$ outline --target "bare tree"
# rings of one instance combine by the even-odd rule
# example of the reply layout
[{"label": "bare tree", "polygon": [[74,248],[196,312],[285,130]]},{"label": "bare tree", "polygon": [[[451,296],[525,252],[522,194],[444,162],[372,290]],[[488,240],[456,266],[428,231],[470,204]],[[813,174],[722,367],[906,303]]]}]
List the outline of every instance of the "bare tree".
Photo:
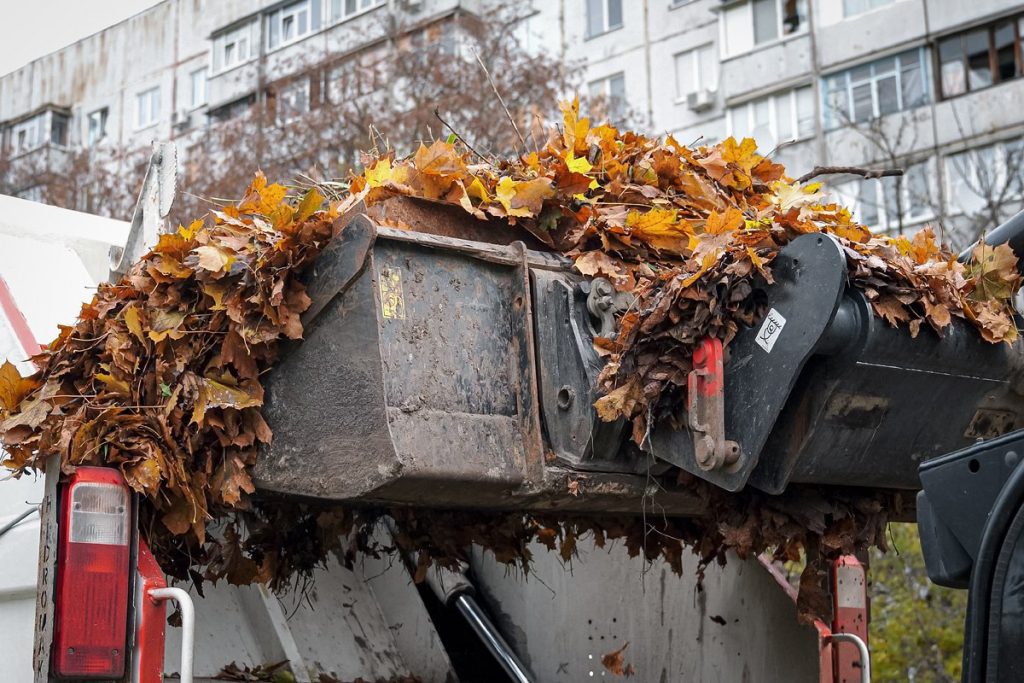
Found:
[{"label": "bare tree", "polygon": [[[360,165],[360,151],[393,147],[400,155],[413,151],[417,142],[447,137],[454,131],[483,156],[530,152],[546,142],[537,129],[553,120],[559,99],[574,90],[573,70],[547,52],[530,53],[518,39],[523,4],[505,0],[484,16],[461,12],[428,24],[410,25],[402,12],[382,13],[381,38],[353,53],[307,57],[286,66],[289,76],[268,84],[245,100],[211,111],[206,126],[178,136],[180,163],[179,196],[173,216],[183,221],[208,209],[210,199],[234,199],[259,167],[272,178],[287,179],[298,176],[337,177]],[[57,173],[45,176],[41,167],[14,173],[15,160],[0,161],[0,193],[23,189],[25,173],[34,174],[46,188],[39,200],[77,209],[127,218],[148,158],[148,150],[111,149],[102,156],[94,150],[67,152],[68,159]]]}]

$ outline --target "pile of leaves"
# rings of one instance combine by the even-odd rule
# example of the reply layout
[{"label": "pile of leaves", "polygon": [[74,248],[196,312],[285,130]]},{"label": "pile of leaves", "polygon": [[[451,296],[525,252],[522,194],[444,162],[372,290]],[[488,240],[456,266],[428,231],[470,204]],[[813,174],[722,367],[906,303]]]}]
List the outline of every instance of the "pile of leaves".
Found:
[{"label": "pile of leaves", "polygon": [[778,499],[752,492],[736,496],[688,479],[682,482],[707,498],[709,517],[701,520],[662,520],[657,535],[643,518],[595,519],[436,511],[364,510],[256,496],[251,474],[257,451],[273,437],[261,415],[263,374],[272,368],[282,342],[303,337],[301,314],[310,305],[301,277],[362,201],[371,207],[399,195],[458,206],[477,218],[516,226],[540,245],[569,256],[583,275],[606,277],[636,300],[618,319],[615,336],[595,340],[607,363],[600,379],[604,394],[595,406],[602,419],[631,419],[638,444],[654,420],[674,417],[683,405],[692,349],[703,335],[728,341],[762,314],[764,288],[772,283],[771,262],[782,246],[803,233],[828,233],[846,252],[851,282],[863,290],[879,315],[917,335],[925,325],[939,335],[958,317],[971,323],[990,342],[1012,342],[1016,336],[1010,299],[1019,284],[1014,254],[1006,247],[978,246],[974,263],[964,266],[926,230],[911,239],[874,236],[813,184],[794,183],[748,139],[695,149],[603,125],[593,128],[574,103],[565,103],[563,122],[537,150],[509,159],[484,159],[455,139],[434,141],[403,160],[390,153],[368,156],[364,173],[294,194],[258,174],[242,199],[167,235],[118,282],[102,285],[78,317],[34,360],[40,371],[23,379],[9,362],[0,368],[0,435],[14,473],[43,468],[47,456],[57,456],[65,473],[83,465],[115,465],[144,500],[139,523],[164,570],[175,576],[246,583],[260,580],[280,589],[306,577],[332,553],[349,562],[354,551],[377,552],[371,528],[384,514],[399,520],[398,544],[419,554],[419,575],[431,560],[454,561],[471,541],[494,550],[499,559],[528,566],[530,541],[541,541],[571,560],[580,534],[623,539],[630,553],[664,558],[680,571],[683,545],[693,547],[704,563],[723,559],[730,548],[745,556],[769,549],[789,559],[807,547],[833,554],[884,543],[884,521],[899,502],[887,493],[796,490]]}]

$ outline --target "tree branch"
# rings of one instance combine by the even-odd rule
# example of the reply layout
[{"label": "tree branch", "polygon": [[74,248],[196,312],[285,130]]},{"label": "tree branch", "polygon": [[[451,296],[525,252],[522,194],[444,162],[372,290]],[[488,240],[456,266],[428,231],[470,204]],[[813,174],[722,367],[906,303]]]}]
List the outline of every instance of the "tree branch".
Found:
[{"label": "tree branch", "polygon": [[521,143],[524,150],[526,150],[527,146],[523,137],[515,121],[501,95],[497,88],[495,83],[490,73],[480,57],[479,53],[474,48],[473,52],[476,59],[484,73],[495,94],[503,108],[515,132]]},{"label": "tree branch", "polygon": [[481,154],[470,145],[449,123],[442,118],[437,107],[433,109],[434,116],[470,151],[482,161],[486,162],[489,160]]},{"label": "tree branch", "polygon": [[835,166],[817,166],[796,180],[802,183],[821,175],[838,174],[843,174],[858,175],[866,179],[872,179],[886,177],[900,176],[904,175],[904,169],[891,169],[873,170],[857,167]]}]

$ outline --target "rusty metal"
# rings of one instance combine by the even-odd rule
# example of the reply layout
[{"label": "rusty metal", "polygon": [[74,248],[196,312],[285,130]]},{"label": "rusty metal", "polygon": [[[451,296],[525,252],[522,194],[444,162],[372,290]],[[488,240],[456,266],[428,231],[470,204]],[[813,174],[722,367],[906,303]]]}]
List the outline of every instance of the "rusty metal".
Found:
[{"label": "rusty metal", "polygon": [[705,337],[698,343],[693,356],[693,368],[688,376],[688,423],[693,435],[695,459],[700,468],[706,471],[734,465],[740,457],[740,447],[736,441],[726,439],[725,429],[723,348],[721,340]]}]

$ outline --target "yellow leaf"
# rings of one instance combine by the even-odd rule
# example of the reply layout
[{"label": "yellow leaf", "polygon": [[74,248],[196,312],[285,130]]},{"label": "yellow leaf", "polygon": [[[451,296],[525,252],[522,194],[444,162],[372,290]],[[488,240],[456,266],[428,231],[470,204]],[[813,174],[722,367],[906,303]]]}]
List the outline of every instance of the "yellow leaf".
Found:
[{"label": "yellow leaf", "polygon": [[1019,277],[1017,271],[1017,258],[1011,247],[1004,243],[993,247],[981,241],[973,251],[969,274],[976,285],[970,297],[977,301],[991,300],[996,301],[1008,299],[1012,295]]},{"label": "yellow leaf", "polygon": [[775,283],[773,277],[766,267],[765,261],[757,253],[752,247],[748,246],[746,249],[748,256],[753,264],[769,284]]},{"label": "yellow leaf", "polygon": [[260,191],[260,202],[258,206],[258,212],[264,215],[270,215],[284,200],[287,193],[287,188],[275,183],[267,186]]},{"label": "yellow leaf", "polygon": [[130,385],[124,380],[117,378],[110,374],[104,373],[96,373],[94,376],[110,390],[123,395],[131,395]]},{"label": "yellow leaf", "polygon": [[319,209],[325,199],[315,188],[311,188],[304,196],[297,208],[294,220],[301,223],[306,220]]},{"label": "yellow leaf", "polygon": [[172,311],[161,310],[153,319],[148,335],[153,341],[158,342],[167,337],[174,339],[181,339],[184,335],[184,331],[179,329],[185,318],[185,314],[178,311]]},{"label": "yellow leaf", "polygon": [[141,342],[145,342],[145,336],[142,327],[138,308],[133,304],[126,307],[123,314],[124,320],[130,332]]},{"label": "yellow leaf", "polygon": [[698,270],[684,280],[682,284],[684,288],[692,285],[698,280],[715,265],[720,255],[720,251],[716,249],[704,254]]},{"label": "yellow leaf", "polygon": [[592,166],[586,157],[575,158],[572,150],[569,150],[566,155],[565,159],[568,170],[574,173],[585,174],[589,173],[592,169]]},{"label": "yellow leaf", "polygon": [[636,411],[642,404],[644,398],[641,384],[638,376],[633,376],[627,383],[609,392],[597,400],[594,405],[599,418],[603,421],[608,422],[614,421],[620,418],[632,418]]},{"label": "yellow leaf", "polygon": [[186,240],[190,240],[194,238],[197,233],[203,226],[203,219],[195,219],[188,227],[179,226],[177,233],[179,236]]},{"label": "yellow leaf", "polygon": [[214,246],[206,245],[197,248],[195,251],[199,258],[198,263],[199,267],[212,272],[229,271],[232,265],[236,259],[234,255],[224,250]]},{"label": "yellow leaf", "polygon": [[693,249],[697,243],[692,228],[686,220],[677,220],[677,210],[655,207],[645,212],[630,209],[626,216],[625,225],[631,236],[660,251],[670,251],[680,254]]},{"label": "yellow leaf", "polygon": [[720,235],[735,231],[744,225],[744,220],[742,212],[736,208],[728,208],[724,214],[720,214],[716,211],[712,211],[707,220],[704,231],[705,234]]},{"label": "yellow leaf", "polygon": [[501,178],[496,187],[496,197],[504,208],[508,216],[521,217],[534,217],[540,214],[544,199],[555,197],[555,191],[550,180],[546,178],[539,178],[528,181],[515,181],[506,176]]},{"label": "yellow leaf", "polygon": [[27,395],[40,384],[35,380],[21,377],[16,367],[9,361],[5,361],[0,368],[0,405],[8,412],[13,412]]},{"label": "yellow leaf", "polygon": [[586,139],[590,128],[589,118],[579,118],[579,100],[577,96],[571,103],[566,101],[560,102],[560,108],[563,114],[563,139],[566,149],[576,151],[584,151],[587,147]]}]

